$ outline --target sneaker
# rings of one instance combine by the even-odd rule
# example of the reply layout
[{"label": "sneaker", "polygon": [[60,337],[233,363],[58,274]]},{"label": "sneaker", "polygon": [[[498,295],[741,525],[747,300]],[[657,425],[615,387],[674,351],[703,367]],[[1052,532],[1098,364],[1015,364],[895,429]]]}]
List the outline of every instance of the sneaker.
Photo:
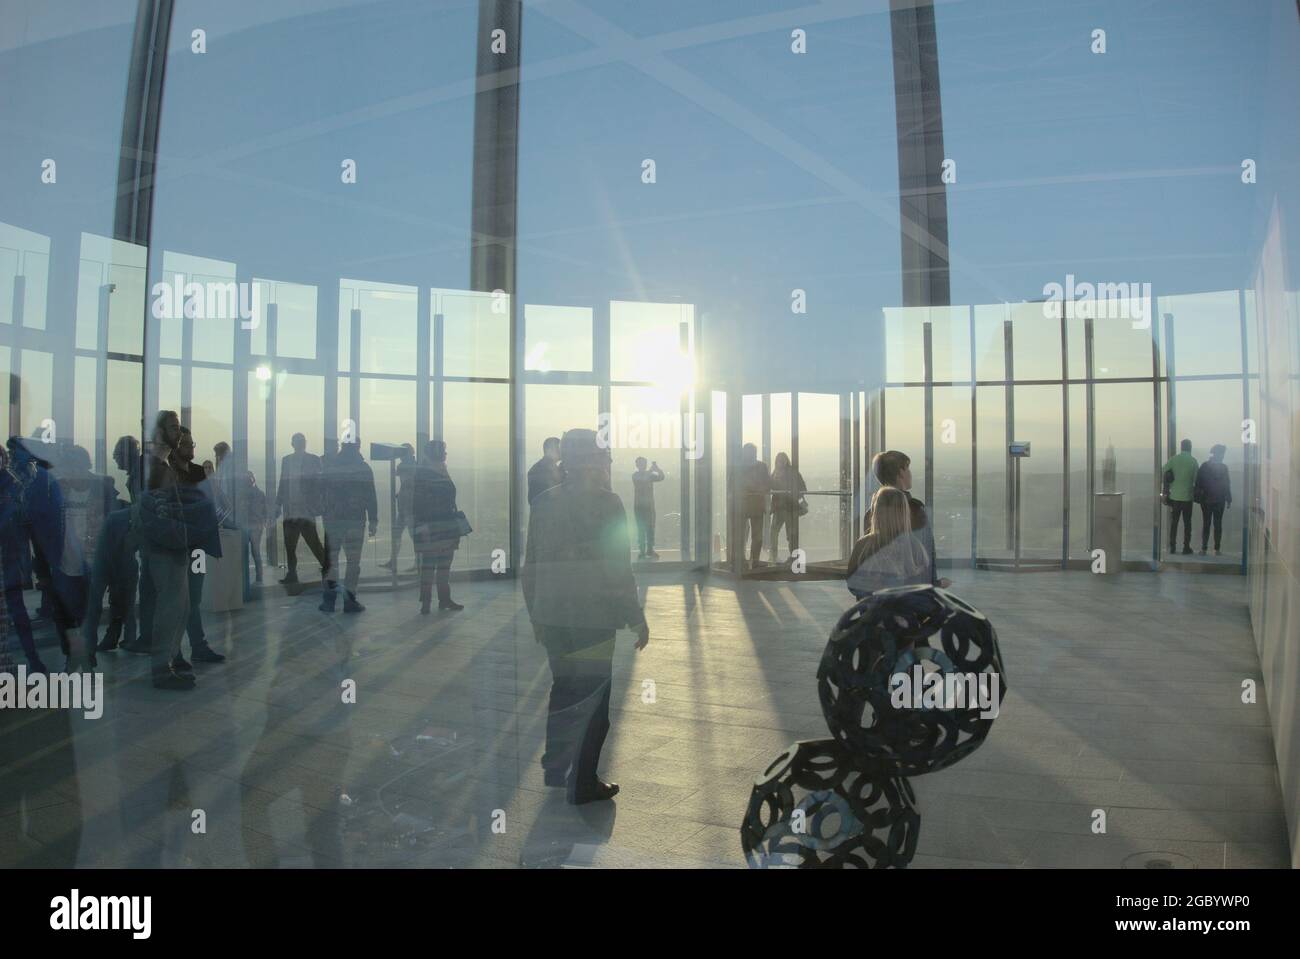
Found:
[{"label": "sneaker", "polygon": [[567,779],[567,769],[544,769],[544,782],[547,787],[562,787],[566,785]]},{"label": "sneaker", "polygon": [[293,585],[298,583],[299,581],[295,571],[289,571],[285,577],[278,582],[283,585]]},{"label": "sneaker", "polygon": [[[359,613],[365,611],[365,606],[357,601],[354,597],[349,594],[345,599],[343,609],[343,613]],[[332,612],[332,603],[331,610]]]},{"label": "sneaker", "polygon": [[445,602],[439,602],[439,611],[462,611],[465,607],[461,604],[457,603],[452,600],[448,600]]},{"label": "sneaker", "polygon": [[171,664],[172,670],[179,673],[193,673],[193,667],[191,663],[184,659],[183,655],[178,654],[173,660]]},{"label": "sneaker", "polygon": [[223,654],[219,654],[208,645],[205,645],[193,651],[192,655],[194,662],[215,663],[221,663],[227,659]]},{"label": "sneaker", "polygon": [[648,558],[653,559],[659,559],[660,555],[655,551],[652,550],[647,553]]},{"label": "sneaker", "polygon": [[106,635],[96,647],[96,652],[105,652],[116,651],[120,645],[116,638]]},{"label": "sneaker", "polygon": [[1188,546],[1184,546],[1182,552],[1183,555],[1193,555],[1193,550]]}]

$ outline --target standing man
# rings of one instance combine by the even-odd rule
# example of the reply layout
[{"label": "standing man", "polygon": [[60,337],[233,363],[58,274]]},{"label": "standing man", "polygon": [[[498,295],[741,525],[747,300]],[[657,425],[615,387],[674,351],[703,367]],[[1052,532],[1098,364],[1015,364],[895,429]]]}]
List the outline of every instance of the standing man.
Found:
[{"label": "standing man", "polygon": [[324,595],[319,608],[323,611],[333,613],[339,584],[331,577],[337,576],[340,551],[346,557],[346,571],[344,579],[344,613],[360,613],[365,607],[356,600],[355,592],[359,580],[363,546],[367,528],[370,536],[375,536],[378,524],[377,501],[372,468],[362,459],[359,441],[341,443],[340,451],[331,458],[323,474],[325,527],[328,561],[323,577]]},{"label": "standing man", "polygon": [[1180,518],[1183,524],[1183,555],[1192,555],[1190,543],[1194,487],[1199,465],[1191,454],[1192,445],[1190,439],[1182,439],[1179,452],[1163,466],[1163,475],[1168,488],[1167,497],[1171,512],[1169,540],[1169,551],[1171,555],[1177,552],[1177,534]]},{"label": "standing man", "polygon": [[522,572],[524,595],[536,638],[546,649],[553,680],[548,710],[547,737],[542,763],[546,786],[567,786],[568,801],[575,805],[612,798],[618,791],[617,784],[602,782],[598,776],[600,753],[609,728],[609,706],[616,630],[626,627],[637,633],[636,650],[644,649],[650,638],[632,573],[626,512],[619,497],[610,490],[611,455],[599,445],[594,430],[578,429],[565,432],[560,448],[564,481],[539,495],[530,513],[526,559]]},{"label": "standing man", "polygon": [[[225,661],[225,656],[213,650],[206,640],[200,609],[206,572],[196,570],[195,557],[191,551],[188,578],[189,608],[186,631],[190,641],[192,660],[196,662],[220,663]],[[181,465],[180,480],[182,485],[193,489],[197,495],[212,498],[214,505],[214,514],[220,517],[220,493],[214,489],[214,479],[207,476],[203,468],[194,463],[195,441],[189,428],[182,426],[177,455]],[[212,529],[202,531],[202,535],[191,544],[200,548],[210,547],[213,537],[219,542],[219,532],[215,524]],[[178,673],[193,672],[192,664],[178,651],[171,667]]]},{"label": "standing man", "polygon": [[1222,461],[1227,449],[1221,444],[1211,447],[1211,459],[1200,465],[1195,482],[1193,497],[1201,505],[1202,523],[1200,555],[1206,555],[1211,523],[1213,527],[1215,555],[1221,555],[1222,520],[1225,508],[1230,508],[1232,500],[1229,470]]},{"label": "standing man", "polygon": [[[933,585],[945,588],[951,585],[951,580],[937,576],[937,559],[933,531],[925,504],[910,493],[913,483],[910,467],[910,457],[900,451],[890,450],[875,454],[871,468],[881,485],[899,489],[907,493],[910,517],[911,531],[928,554],[930,567],[928,581]],[[864,518],[866,529],[872,529],[872,512],[869,508]],[[854,544],[854,554],[858,554],[858,544]],[[862,544],[864,537],[857,542]]]},{"label": "standing man", "polygon": [[528,502],[530,507],[541,493],[550,488],[560,484],[561,478],[559,466],[560,456],[560,440],[556,437],[549,437],[544,441],[542,458],[528,470]]},{"label": "standing man", "polygon": [[665,474],[656,462],[651,462],[648,470],[646,457],[636,457],[635,464],[637,469],[632,476],[634,495],[634,512],[638,533],[639,559],[658,559],[659,555],[655,550],[655,529],[656,517],[654,491],[654,484],[665,480]]},{"label": "standing man", "polygon": [[306,451],[306,437],[296,432],[290,439],[294,452],[282,458],[280,481],[276,493],[276,516],[283,514],[283,529],[287,562],[287,575],[280,583],[287,585],[297,584],[297,546],[300,535],[322,568],[322,582],[326,579],[329,569],[327,554],[318,537],[315,518],[320,512],[319,502],[322,471],[321,459]]}]

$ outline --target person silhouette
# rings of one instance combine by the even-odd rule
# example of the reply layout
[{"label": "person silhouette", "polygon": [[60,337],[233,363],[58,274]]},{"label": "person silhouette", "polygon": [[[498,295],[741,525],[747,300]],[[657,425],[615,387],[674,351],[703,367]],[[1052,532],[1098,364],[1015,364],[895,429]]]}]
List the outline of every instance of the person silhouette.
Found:
[{"label": "person silhouette", "polygon": [[300,536],[321,566],[323,581],[329,570],[328,555],[318,536],[315,519],[321,512],[322,462],[320,458],[306,451],[306,439],[303,433],[296,433],[290,438],[293,451],[281,460],[280,480],[276,490],[275,517],[283,516],[282,524],[288,573],[280,582],[285,585],[297,585],[297,548]]},{"label": "person silhouette", "polygon": [[359,441],[341,443],[339,452],[330,458],[322,473],[323,501],[328,556],[323,585],[322,611],[333,613],[338,592],[337,574],[340,553],[346,558],[346,571],[343,584],[345,613],[358,613],[364,611],[364,606],[357,601],[355,593],[359,580],[363,546],[368,527],[369,536],[374,536],[377,530],[377,499],[372,468],[362,458]]},{"label": "person silhouette", "polygon": [[553,679],[549,702],[545,752],[541,758],[546,786],[567,786],[568,801],[574,804],[610,799],[618,792],[617,784],[602,782],[598,776],[600,753],[609,728],[609,706],[616,630],[626,627],[637,633],[636,650],[645,649],[650,635],[633,578],[626,512],[620,498],[610,490],[611,455],[589,428],[565,432],[560,444],[561,483],[539,494],[530,511],[526,556],[522,574],[525,601],[537,641],[545,647]]},{"label": "person silhouette", "polygon": [[425,454],[414,473],[412,508],[420,575],[421,613],[426,614],[430,612],[433,587],[436,581],[439,611],[458,611],[465,608],[451,598],[449,570],[459,544],[460,530],[456,502],[456,487],[446,467],[447,449],[445,441],[433,440],[425,446]]}]

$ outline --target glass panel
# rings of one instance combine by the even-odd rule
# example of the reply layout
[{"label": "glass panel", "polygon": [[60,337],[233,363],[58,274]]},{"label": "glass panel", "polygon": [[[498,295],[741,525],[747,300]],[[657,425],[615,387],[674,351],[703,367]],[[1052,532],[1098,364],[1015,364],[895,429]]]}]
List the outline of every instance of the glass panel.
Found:
[{"label": "glass panel", "polygon": [[729,530],[727,519],[727,393],[715,391],[710,394],[711,400],[711,416],[710,427],[711,445],[709,451],[711,474],[711,560],[717,564],[728,560],[727,553]]},{"label": "glass panel", "polygon": [[970,343],[970,312],[967,306],[931,307],[929,313],[932,329],[932,378],[934,382],[956,382],[969,381],[971,374]]},{"label": "glass panel", "polygon": [[808,561],[843,559],[841,536],[841,497],[834,495],[815,495],[815,491],[826,493],[849,489],[849,484],[841,472],[841,434],[840,397],[831,394],[799,393],[798,398],[798,470],[812,495],[808,496],[809,512],[798,519],[800,548],[804,549]]},{"label": "glass panel", "polygon": [[889,383],[920,382],[925,381],[924,354],[924,324],[930,312],[924,308],[885,308],[884,313],[886,356],[885,379]]},{"label": "glass panel", "polygon": [[415,289],[376,289],[366,288],[359,291],[360,317],[360,372],[412,375],[416,374],[416,351],[412,348],[416,342],[417,296]]},{"label": "glass panel", "polygon": [[[1133,321],[1116,310],[1092,310],[1094,377],[1100,378],[1152,377],[1152,340],[1155,320],[1149,328],[1134,327]],[[1086,318],[1087,312],[1075,303],[1076,315]]]},{"label": "glass panel", "polygon": [[553,371],[590,371],[592,367],[592,312],[591,308],[547,306],[528,304],[524,306],[525,340],[525,369],[544,372]]},{"label": "glass panel", "polygon": [[935,387],[933,399],[934,405],[933,502],[927,504],[933,527],[937,552],[940,559],[955,560],[960,564],[969,560],[971,548],[972,507],[971,444],[971,389],[967,387]]},{"label": "glass panel", "polygon": [[1012,545],[1009,540],[1007,499],[1008,463],[1006,425],[1005,386],[982,386],[977,388],[976,424],[977,438],[977,555],[981,558],[1004,558],[1011,555]]},{"label": "glass panel", "polygon": [[474,529],[474,534],[461,539],[454,566],[461,569],[485,569],[491,567],[495,550],[502,550],[505,557],[509,552],[509,385],[493,383],[447,383],[444,388],[444,421],[443,436],[448,448],[448,470],[457,488],[457,502]]},{"label": "glass panel", "polygon": [[693,381],[692,340],[689,329],[693,319],[693,306],[679,303],[647,303],[614,300],[610,304],[611,379],[618,381],[644,381],[676,390],[686,390]]},{"label": "glass panel", "polygon": [[1004,323],[1009,317],[1009,308],[1007,304],[975,305],[975,339],[976,379],[984,381],[1005,380],[1005,344]]},{"label": "glass panel", "polygon": [[508,377],[510,360],[509,345],[509,299],[505,296],[496,297],[485,293],[435,291],[436,305],[443,315],[444,371],[446,376]]},{"label": "glass panel", "polygon": [[1018,380],[1059,380],[1062,376],[1060,322],[1059,314],[1049,317],[1045,315],[1045,303],[1022,303],[1010,306],[1009,313],[1012,321],[1014,377]]},{"label": "glass panel", "polygon": [[1101,475],[1105,450],[1111,445],[1116,450],[1117,491],[1124,493],[1124,535],[1123,554],[1125,559],[1151,559],[1156,500],[1159,487],[1153,444],[1154,400],[1150,383],[1131,384],[1098,384],[1094,391],[1096,456],[1094,478],[1095,489],[1102,490]]},{"label": "glass panel", "polygon": [[[1087,428],[1086,387],[1081,384],[1068,386],[1069,395],[1070,469],[1069,473],[1070,495],[1070,520],[1069,559],[1090,559],[1090,505],[1087,484],[1088,473],[1087,462]],[[1100,445],[1097,454],[1099,461],[1104,455],[1105,447]]]},{"label": "glass panel", "polygon": [[[923,498],[925,487],[925,464],[924,460],[925,440],[924,391],[922,387],[887,388],[885,401],[884,448],[905,453],[911,458],[912,492],[918,498]],[[869,484],[869,489],[874,492],[875,482]]]},{"label": "glass panel", "polygon": [[1020,511],[1022,558],[1059,560],[1062,554],[1063,520],[1063,419],[1061,386],[1019,386],[1015,388],[1015,440],[1031,442],[1031,455],[1020,459]]},{"label": "glass panel", "polygon": [[53,390],[54,357],[52,353],[24,349],[21,354],[21,375],[20,390],[21,418],[18,432],[28,437],[42,430],[44,421],[54,417]]},{"label": "glass panel", "polygon": [[1240,309],[1237,290],[1186,295],[1164,296],[1159,298],[1160,314],[1171,316],[1175,336],[1174,347],[1175,372],[1179,376],[1206,374],[1236,373],[1242,370]]}]

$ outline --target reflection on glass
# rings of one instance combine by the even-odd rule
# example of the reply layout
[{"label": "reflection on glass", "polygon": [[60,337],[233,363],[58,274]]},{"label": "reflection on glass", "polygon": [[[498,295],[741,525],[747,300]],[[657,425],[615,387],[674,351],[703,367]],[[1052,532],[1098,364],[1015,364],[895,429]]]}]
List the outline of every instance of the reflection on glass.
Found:
[{"label": "reflection on glass", "polygon": [[443,372],[448,376],[462,376],[506,378],[510,372],[509,296],[482,293],[434,290],[434,308],[443,316]]},{"label": "reflection on glass", "polygon": [[1174,334],[1173,357],[1175,373],[1179,376],[1241,372],[1241,320],[1237,290],[1158,297],[1160,316],[1171,315]]},{"label": "reflection on glass", "polygon": [[524,308],[525,340],[525,369],[542,372],[557,371],[590,371],[592,367],[592,312],[591,308],[549,306],[526,304]]},{"label": "reflection on glass", "polygon": [[691,329],[694,313],[693,305],[677,303],[647,303],[614,300],[610,302],[611,379],[626,382],[646,382],[679,391],[687,390],[694,380],[693,343]]}]

